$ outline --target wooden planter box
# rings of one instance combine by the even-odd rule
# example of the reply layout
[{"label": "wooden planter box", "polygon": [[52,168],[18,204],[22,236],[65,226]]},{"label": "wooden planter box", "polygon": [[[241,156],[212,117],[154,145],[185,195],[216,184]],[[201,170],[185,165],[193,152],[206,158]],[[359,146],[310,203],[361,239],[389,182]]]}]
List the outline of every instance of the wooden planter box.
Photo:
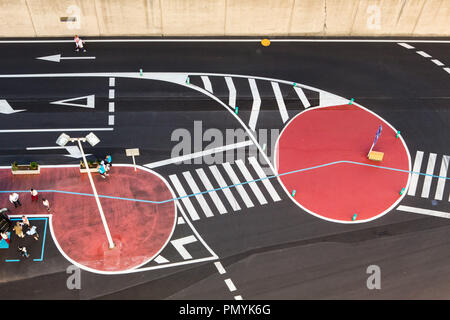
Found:
[{"label": "wooden planter box", "polygon": [[[91,167],[90,165],[89,167],[89,171],[92,172],[98,172],[98,170],[100,166],[101,165],[97,164],[96,165]],[[84,167],[80,166],[80,173],[87,173],[88,170]]]},{"label": "wooden planter box", "polygon": [[25,174],[40,174],[40,166],[38,165],[36,169],[32,169],[31,170],[30,165],[17,165],[17,170],[13,170],[11,167],[11,170],[12,174],[16,175]]}]

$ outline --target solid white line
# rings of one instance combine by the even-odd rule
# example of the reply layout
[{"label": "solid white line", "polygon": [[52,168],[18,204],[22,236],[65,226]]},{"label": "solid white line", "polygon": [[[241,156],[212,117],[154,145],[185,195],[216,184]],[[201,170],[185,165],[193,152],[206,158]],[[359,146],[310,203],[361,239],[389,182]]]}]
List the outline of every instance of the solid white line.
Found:
[{"label": "solid white line", "polygon": [[[393,40],[373,39],[300,39],[290,38],[288,39],[271,39],[271,42],[318,42],[333,43],[337,42],[348,43],[395,43],[399,42],[420,43],[450,43],[450,40],[422,40],[400,39]],[[232,42],[261,42],[261,37],[256,39],[88,39],[87,42],[98,43],[119,43],[134,42],[138,43],[155,42]],[[0,40],[0,43],[8,44],[21,43],[73,43],[73,40]]]},{"label": "solid white line", "polygon": [[450,219],[450,213],[439,211],[432,210],[426,209],[418,208],[407,206],[400,205],[397,209],[397,210],[406,212],[415,213],[421,214],[434,216],[439,217],[446,218]]},{"label": "solid white line", "polygon": [[114,99],[115,95],[115,90],[114,89],[110,89],[109,92],[109,99]]},{"label": "solid white line", "polygon": [[201,78],[203,82],[205,90],[209,91],[209,92],[213,93],[212,85],[208,76],[201,76]]},{"label": "solid white line", "polygon": [[[438,178],[438,182],[436,191],[435,195],[435,199],[438,200],[442,200],[444,191],[445,183],[447,179],[443,178]],[[442,177],[447,177],[450,156],[444,155],[442,158],[440,171],[439,176]]]},{"label": "solid white line", "polygon": [[283,123],[285,123],[289,118],[286,107],[278,82],[271,82],[272,86],[276,99],[279,109]]},{"label": "solid white line", "polygon": [[234,284],[230,278],[224,280],[228,287],[231,292],[235,291],[237,290]]},{"label": "solid white line", "polygon": [[226,272],[221,263],[219,262],[215,262],[214,264],[216,267],[220,275],[221,274],[225,274]]},{"label": "solid white line", "polygon": [[425,176],[422,192],[421,197],[425,198],[429,198],[430,189],[432,181],[432,177],[434,170],[437,154],[433,153],[430,153],[429,156],[426,172],[427,176]]},{"label": "solid white line", "polygon": [[0,130],[0,133],[16,133],[37,132],[59,132],[68,131],[66,132],[73,131],[112,131],[115,129],[111,128],[62,128],[60,129],[10,129]]},{"label": "solid white line", "polygon": [[249,182],[249,185],[257,198],[260,204],[263,205],[268,203],[266,199],[259,188],[257,184],[253,181],[254,179],[250,173],[241,159],[239,159],[235,161],[235,162],[239,168],[243,175],[246,180],[252,182]]},{"label": "solid white line", "polygon": [[209,168],[211,172],[215,178],[220,187],[223,188],[222,190],[229,203],[235,212],[241,209],[233,195],[230,190],[231,189],[227,187],[228,185],[223,178],[218,169],[215,165],[211,165],[213,166],[209,166]]},{"label": "solid white line", "polygon": [[436,59],[434,59],[430,60],[438,66],[442,66],[445,64],[440,61]]},{"label": "solid white line", "polygon": [[79,57],[65,57],[61,56],[60,59],[61,60],[72,60],[87,59],[95,59],[97,58],[93,56]]},{"label": "solid white line", "polygon": [[[199,203],[203,211],[207,217],[211,217],[214,216],[210,208],[202,194],[196,194],[195,197]],[[199,193],[201,192],[198,187],[189,171],[186,171],[182,173],[189,186],[194,194]]]},{"label": "solid white line", "polygon": [[178,217],[177,222],[177,224],[185,224],[185,222],[183,218],[184,217]]},{"label": "solid white line", "polygon": [[253,144],[253,142],[248,140],[234,144],[231,144],[202,151],[190,154],[159,161],[143,165],[149,168],[154,168],[163,166],[169,164],[176,163],[180,163],[187,160],[207,155],[216,153],[248,146]]},{"label": "solid white line", "polygon": [[222,164],[224,168],[231,180],[233,184],[237,184],[235,187],[244,202],[247,207],[247,208],[254,207],[254,205],[244,188],[240,183],[239,179],[232,168],[230,163],[228,162]]},{"label": "solid white line", "polygon": [[26,150],[44,150],[61,149],[66,149],[66,147],[58,146],[53,146],[49,147],[27,147]]},{"label": "solid white line", "polygon": [[[219,197],[215,191],[209,191],[208,194],[212,200],[221,215],[222,214],[227,213],[227,211],[225,207]],[[202,182],[206,190],[213,190],[215,189],[210,182],[202,168],[197,168],[199,169],[196,169],[197,174]]]},{"label": "solid white line", "polygon": [[408,192],[407,194],[410,196],[414,196],[416,192],[418,180],[419,178],[419,174],[418,174],[420,171],[424,153],[421,151],[417,151],[416,154],[413,167],[413,172],[419,172],[417,173],[413,173],[411,176],[411,180]]},{"label": "solid white line", "polygon": [[305,109],[311,106],[310,103],[306,97],[303,91],[300,87],[296,86],[294,88],[302,103]]},{"label": "solid white line", "polygon": [[398,43],[399,45],[404,47],[408,49],[414,49],[414,47],[406,43]]},{"label": "solid white line", "polygon": [[266,175],[256,159],[253,157],[249,157],[251,158],[248,158],[250,163],[253,167],[257,173],[260,179],[264,180],[261,180],[274,201],[280,201],[281,199],[269,180],[269,179],[262,179],[264,178],[267,176]]},{"label": "solid white line", "polygon": [[109,115],[108,118],[108,125],[114,125],[114,115]]},{"label": "solid white line", "polygon": [[109,85],[110,87],[114,87],[115,85],[115,78],[111,77],[110,79],[109,77]]},{"label": "solid white line", "polygon": [[109,102],[109,112],[114,112],[115,110],[115,103],[113,102]]},{"label": "solid white line", "polygon": [[185,260],[192,259],[192,257],[189,253],[184,247],[186,245],[197,241],[197,239],[192,235],[186,237],[174,240],[171,241],[171,243],[180,254],[183,258]]},{"label": "solid white line", "polygon": [[448,68],[443,68],[446,72],[450,73],[450,68],[446,67]]},{"label": "solid white line", "polygon": [[158,256],[153,260],[157,263],[160,264],[171,262],[162,256],[160,255]]},{"label": "solid white line", "polygon": [[181,184],[178,178],[175,174],[169,176],[169,178],[174,186],[174,187],[179,195],[179,197],[185,197],[180,199],[182,201],[186,208],[193,221],[198,220],[200,219],[198,215],[189,198],[184,196],[188,195],[187,194]]},{"label": "solid white line", "polygon": [[225,77],[225,79],[229,92],[229,101],[228,103],[230,107],[235,108],[236,106],[236,90],[233,81],[231,77]]},{"label": "solid white line", "polygon": [[432,57],[430,55],[423,51],[416,51],[416,53],[426,58]]},{"label": "solid white line", "polygon": [[248,79],[250,85],[251,91],[253,97],[253,101],[251,113],[249,123],[249,128],[254,131],[256,127],[257,119],[259,114],[261,103],[261,101],[259,93],[257,88],[255,79]]},{"label": "solid white line", "polygon": [[236,300],[243,300],[242,296],[240,295],[238,295],[233,298]]}]

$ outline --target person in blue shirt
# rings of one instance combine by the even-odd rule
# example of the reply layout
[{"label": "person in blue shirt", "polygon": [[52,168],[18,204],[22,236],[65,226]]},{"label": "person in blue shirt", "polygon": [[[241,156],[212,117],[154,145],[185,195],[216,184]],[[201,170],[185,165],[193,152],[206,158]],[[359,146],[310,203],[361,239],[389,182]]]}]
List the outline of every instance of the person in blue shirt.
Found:
[{"label": "person in blue shirt", "polygon": [[107,176],[105,167],[103,161],[102,162],[98,170],[100,174],[102,177],[103,178],[105,179],[106,177]]},{"label": "person in blue shirt", "polygon": [[110,171],[110,167],[112,166],[112,159],[111,155],[107,155],[105,158],[106,168],[107,171]]}]

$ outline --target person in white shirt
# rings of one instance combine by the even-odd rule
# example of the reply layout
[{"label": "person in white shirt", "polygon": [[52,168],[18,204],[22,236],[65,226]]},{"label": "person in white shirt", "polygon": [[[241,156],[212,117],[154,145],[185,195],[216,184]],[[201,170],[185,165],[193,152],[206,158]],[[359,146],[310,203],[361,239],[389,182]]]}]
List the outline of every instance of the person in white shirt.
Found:
[{"label": "person in white shirt", "polygon": [[76,46],[76,50],[74,51],[79,51],[80,49],[84,52],[86,52],[86,49],[84,47],[84,42],[80,37],[79,39],[78,35],[75,35],[74,39]]},{"label": "person in white shirt", "polygon": [[21,206],[21,204],[19,200],[19,195],[16,193],[11,193],[9,197],[9,201],[14,204],[15,208],[18,208],[16,207]]},{"label": "person in white shirt", "polygon": [[36,226],[32,226],[26,233],[28,235],[33,236],[35,240],[39,240],[39,235],[36,230]]},{"label": "person in white shirt", "polygon": [[30,189],[32,203],[34,200],[38,201],[38,192],[34,189]]},{"label": "person in white shirt", "polygon": [[47,199],[43,199],[43,203],[42,201],[43,205],[47,208],[47,211],[50,211],[49,201]]}]

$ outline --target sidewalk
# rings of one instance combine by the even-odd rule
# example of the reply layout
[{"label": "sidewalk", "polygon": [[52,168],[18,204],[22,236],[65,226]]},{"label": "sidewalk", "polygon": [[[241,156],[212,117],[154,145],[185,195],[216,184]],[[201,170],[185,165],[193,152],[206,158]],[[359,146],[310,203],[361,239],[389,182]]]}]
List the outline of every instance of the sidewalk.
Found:
[{"label": "sidewalk", "polygon": [[[121,245],[120,251],[110,251],[105,231],[94,196],[51,192],[43,192],[39,190],[54,190],[80,193],[93,194],[87,174],[79,172],[79,167],[58,167],[54,168],[41,168],[40,175],[23,175],[13,176],[9,169],[0,169],[0,190],[26,191],[19,193],[22,206],[17,208],[8,201],[8,193],[0,194],[0,207],[8,207],[12,215],[49,214],[42,204],[42,198],[49,199],[52,217],[50,229],[56,244],[63,254],[73,262],[98,271],[122,271],[141,265],[153,257],[167,243],[175,224],[175,202],[157,204],[99,197],[114,242]],[[115,197],[156,201],[172,199],[173,196],[164,182],[155,174],[142,170],[134,171],[133,167],[113,166],[109,177],[103,179],[96,173],[92,173],[98,194]],[[30,187],[39,191],[39,202],[31,203]]]}]

